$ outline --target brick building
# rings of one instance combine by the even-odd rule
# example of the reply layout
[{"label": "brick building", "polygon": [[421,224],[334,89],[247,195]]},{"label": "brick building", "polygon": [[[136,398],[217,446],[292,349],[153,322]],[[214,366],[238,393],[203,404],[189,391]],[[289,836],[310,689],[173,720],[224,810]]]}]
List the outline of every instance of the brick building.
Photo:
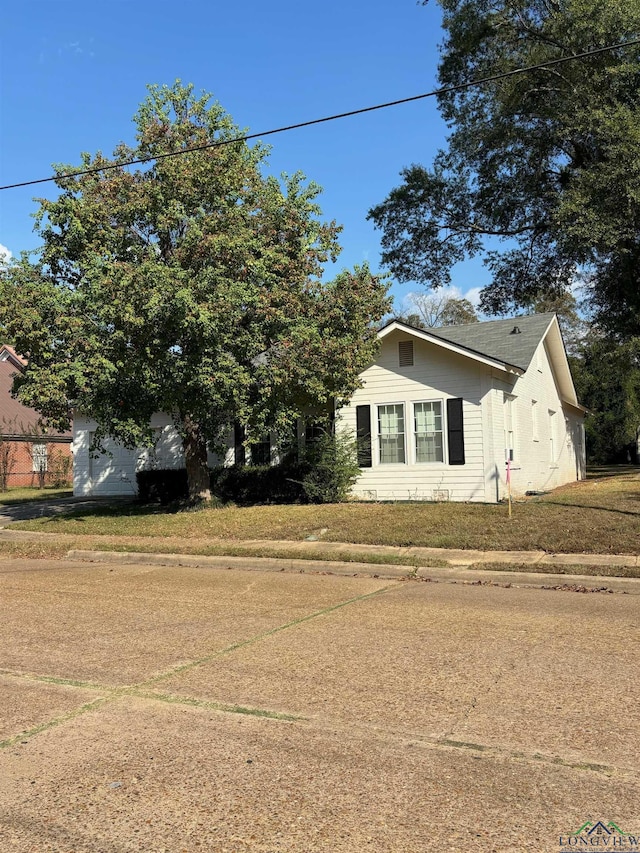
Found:
[{"label": "brick building", "polygon": [[39,413],[25,406],[11,395],[14,376],[26,366],[26,361],[7,345],[0,345],[0,491],[10,487],[25,486],[62,485],[72,480],[71,432],[55,433],[42,430]]}]

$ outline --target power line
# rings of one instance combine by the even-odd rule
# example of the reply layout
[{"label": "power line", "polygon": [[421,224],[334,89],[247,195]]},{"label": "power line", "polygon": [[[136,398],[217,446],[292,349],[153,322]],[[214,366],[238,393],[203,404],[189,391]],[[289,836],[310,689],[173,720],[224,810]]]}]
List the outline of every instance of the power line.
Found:
[{"label": "power line", "polygon": [[594,56],[610,51],[640,44],[640,37],[632,40],[602,47],[533,65],[507,71],[463,83],[392,101],[260,132],[176,150],[144,158],[129,160],[53,176],[1,186],[0,191],[103,172],[128,166],[138,165],[204,150],[247,141],[379,110],[486,84],[528,72],[551,67],[567,62]]}]

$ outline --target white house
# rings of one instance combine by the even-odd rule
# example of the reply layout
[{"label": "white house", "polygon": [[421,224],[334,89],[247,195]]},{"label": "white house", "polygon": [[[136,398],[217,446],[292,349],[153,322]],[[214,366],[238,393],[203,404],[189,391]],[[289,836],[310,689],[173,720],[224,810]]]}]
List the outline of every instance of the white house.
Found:
[{"label": "white house", "polygon": [[[585,477],[584,408],[578,404],[556,315],[542,314],[423,331],[394,320],[379,332],[381,347],[376,361],[361,374],[362,384],[348,405],[338,412],[338,425],[356,433],[361,474],[352,492],[360,500],[440,500],[496,502],[505,496],[508,458],[513,495],[546,490]],[[111,454],[91,455],[89,451],[96,423],[78,414],[74,418],[74,493],[80,495],[135,494],[135,471],[145,467],[183,467],[181,444],[169,415],[157,414],[151,422],[158,438],[154,451],[129,451],[114,443],[105,445]],[[234,441],[231,435],[226,463],[234,462]]]},{"label": "white house", "polygon": [[380,330],[381,348],[375,363],[362,373],[363,386],[340,413],[340,421],[359,435],[361,475],[353,491],[355,497],[371,500],[442,500],[496,502],[505,496],[508,458],[513,495],[546,490],[585,477],[584,409],[578,403],[556,315],[543,314],[421,331],[395,320]]}]

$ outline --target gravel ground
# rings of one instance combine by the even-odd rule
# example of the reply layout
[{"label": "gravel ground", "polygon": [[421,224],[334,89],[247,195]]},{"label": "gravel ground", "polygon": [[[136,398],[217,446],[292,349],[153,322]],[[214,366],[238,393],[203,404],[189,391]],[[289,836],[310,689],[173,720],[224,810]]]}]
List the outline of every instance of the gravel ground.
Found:
[{"label": "gravel ground", "polygon": [[0,851],[71,853],[246,853],[357,853],[361,851],[560,851],[559,837],[600,819],[640,835],[640,802],[637,679],[640,635],[637,596],[304,575],[147,566],[16,560],[0,563]]}]

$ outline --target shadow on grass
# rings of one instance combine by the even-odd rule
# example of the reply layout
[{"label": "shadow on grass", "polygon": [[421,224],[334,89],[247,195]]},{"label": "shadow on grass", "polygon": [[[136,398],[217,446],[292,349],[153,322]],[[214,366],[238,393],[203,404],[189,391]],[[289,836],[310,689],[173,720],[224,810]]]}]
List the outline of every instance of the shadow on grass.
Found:
[{"label": "shadow on grass", "polygon": [[587,480],[591,480],[605,478],[628,475],[640,476],[640,465],[613,465],[589,466],[587,470]]},{"label": "shadow on grass", "polygon": [[106,518],[135,517],[154,515],[175,515],[190,508],[178,505],[143,504],[127,503],[120,505],[116,504],[107,506],[86,508],[68,511],[50,516],[47,520],[58,523],[61,519],[82,522],[86,519],[96,517]]},{"label": "shadow on grass", "polygon": [[[557,501],[545,500],[543,504],[559,507],[563,507],[590,510],[594,510],[600,512],[619,514],[635,517],[640,516],[640,510],[625,510],[603,506],[595,506],[584,504],[572,503]],[[638,494],[627,498],[627,500],[635,500],[640,502],[640,491]]]}]

